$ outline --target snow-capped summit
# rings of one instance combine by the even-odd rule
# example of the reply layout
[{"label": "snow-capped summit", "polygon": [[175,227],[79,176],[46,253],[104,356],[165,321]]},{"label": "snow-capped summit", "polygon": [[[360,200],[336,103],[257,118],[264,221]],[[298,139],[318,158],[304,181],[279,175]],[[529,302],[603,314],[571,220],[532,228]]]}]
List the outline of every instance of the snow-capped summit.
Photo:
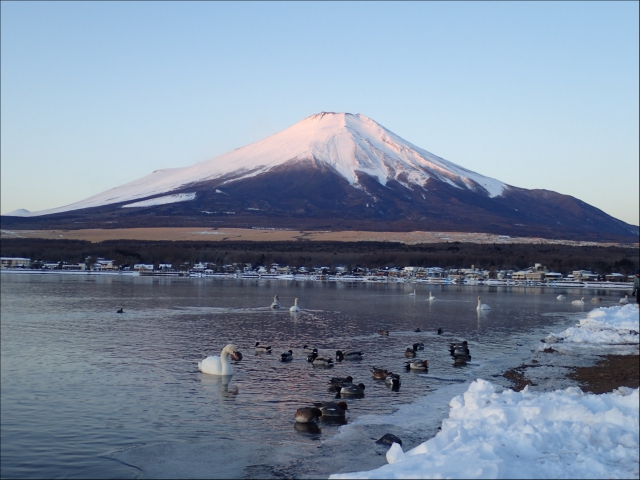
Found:
[{"label": "snow-capped summit", "polygon": [[365,173],[377,179],[380,184],[386,185],[387,181],[393,179],[406,186],[413,185],[424,187],[428,179],[433,178],[456,187],[482,191],[491,197],[499,196],[507,186],[501,182],[468,170],[411,144],[366,116],[358,114],[322,112],[306,118],[285,130],[265,139],[189,167],[157,170],[149,175],[67,206],[26,214],[30,216],[43,215],[137,200],[170,192],[183,187],[226,177],[220,185],[261,174],[285,164],[307,160],[323,163],[348,181],[351,185],[362,188],[359,182],[357,172]]},{"label": "snow-capped summit", "polygon": [[509,185],[466,169],[413,145],[366,116],[358,114],[324,112],[310,116],[281,132],[257,142],[189,167],[159,170],[141,178],[70,205],[43,211],[2,216],[2,224],[8,228],[54,228],[158,226],[202,226],[325,229],[460,231],[575,239],[637,239],[638,227],[626,224],[575,198],[545,190],[528,190]]}]

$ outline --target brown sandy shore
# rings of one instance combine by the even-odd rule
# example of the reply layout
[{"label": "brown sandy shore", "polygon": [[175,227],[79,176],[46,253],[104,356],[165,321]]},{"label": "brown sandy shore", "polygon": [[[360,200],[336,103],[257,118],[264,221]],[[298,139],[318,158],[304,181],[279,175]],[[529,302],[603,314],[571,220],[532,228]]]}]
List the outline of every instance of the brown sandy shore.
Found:
[{"label": "brown sandy shore", "polygon": [[512,244],[556,244],[580,246],[627,246],[637,248],[638,244],[601,243],[565,240],[555,240],[533,237],[513,237],[482,233],[450,232],[426,232],[422,231],[404,232],[338,231],[316,231],[265,229],[214,228],[204,227],[200,228],[190,227],[162,228],[83,229],[75,230],[14,230],[4,229],[0,230],[0,238],[28,238],[51,239],[86,240],[94,243],[109,240],[187,241],[245,241],[268,242],[282,241],[355,242],[398,242],[406,244],[439,243],[446,242]]},{"label": "brown sandy shore", "polygon": [[[640,355],[605,355],[595,365],[584,367],[574,367],[566,376],[577,382],[583,391],[596,394],[607,393],[621,386],[636,388],[640,387]],[[514,390],[520,391],[527,385],[532,385],[531,381],[527,378],[525,372],[528,365],[524,365],[505,372],[504,377],[512,381],[514,385]]]}]

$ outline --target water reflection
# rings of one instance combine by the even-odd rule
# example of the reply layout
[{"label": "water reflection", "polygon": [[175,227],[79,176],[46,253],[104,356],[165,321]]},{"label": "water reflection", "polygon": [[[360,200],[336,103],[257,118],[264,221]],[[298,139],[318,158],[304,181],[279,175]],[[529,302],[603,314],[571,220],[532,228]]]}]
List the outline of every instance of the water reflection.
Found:
[{"label": "water reflection", "polygon": [[218,391],[223,396],[233,398],[239,393],[238,387],[234,385],[230,386],[233,376],[227,375],[212,375],[200,373],[199,378],[202,385],[207,387],[207,390],[214,391]]},{"label": "water reflection", "polygon": [[313,423],[303,423],[295,422],[294,427],[296,431],[304,433],[308,433],[317,434],[321,433],[321,430],[317,424]]}]

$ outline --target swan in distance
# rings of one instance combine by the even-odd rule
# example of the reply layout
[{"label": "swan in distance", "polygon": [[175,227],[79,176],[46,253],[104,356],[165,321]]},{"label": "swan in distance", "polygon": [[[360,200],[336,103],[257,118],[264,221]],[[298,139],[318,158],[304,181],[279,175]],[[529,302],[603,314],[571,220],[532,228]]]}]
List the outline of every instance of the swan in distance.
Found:
[{"label": "swan in distance", "polygon": [[628,304],[628,295],[625,295],[625,297],[620,299],[619,302],[621,304]]},{"label": "swan in distance", "polygon": [[489,305],[481,303],[481,297],[478,297],[478,301],[477,310],[490,310],[490,309]]},{"label": "swan in distance", "polygon": [[428,301],[433,301],[437,298],[433,296],[432,292],[429,292],[429,296]]},{"label": "swan in distance", "polygon": [[279,302],[279,299],[277,294],[276,296],[275,294],[274,299],[271,305],[271,309],[279,309],[281,306]]},{"label": "swan in distance", "polygon": [[557,300],[565,300],[566,298],[566,296],[561,294],[557,296]]},{"label": "swan in distance", "polygon": [[415,288],[412,293],[409,293],[409,296],[414,296],[416,295],[415,290]]},{"label": "swan in distance", "polygon": [[238,361],[242,359],[242,356],[237,347],[232,344],[228,344],[222,349],[220,356],[209,356],[205,359],[199,362],[198,363],[198,367],[201,372],[207,374],[228,376],[233,375],[233,368],[231,364],[231,359]]},{"label": "swan in distance", "polygon": [[584,304],[584,297],[583,297],[579,300],[575,300],[571,302],[574,305],[580,305]]},{"label": "swan in distance", "polygon": [[290,307],[290,312],[298,312],[300,311],[300,307],[298,305],[298,298],[295,298],[294,304],[295,305]]}]

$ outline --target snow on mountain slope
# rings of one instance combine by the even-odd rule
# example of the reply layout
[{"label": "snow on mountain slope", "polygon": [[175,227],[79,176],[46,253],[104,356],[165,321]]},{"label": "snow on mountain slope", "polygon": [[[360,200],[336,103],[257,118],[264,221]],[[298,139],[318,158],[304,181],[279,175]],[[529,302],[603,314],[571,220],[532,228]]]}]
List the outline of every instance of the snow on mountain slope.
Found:
[{"label": "snow on mountain slope", "polygon": [[426,181],[431,178],[448,183],[456,187],[482,191],[491,197],[500,196],[508,185],[497,180],[480,175],[434,155],[409,143],[369,118],[359,114],[322,112],[309,117],[281,132],[258,142],[232,151],[210,160],[189,167],[158,170],[149,175],[67,206],[25,214],[25,216],[36,216],[136,200],[171,192],[183,187],[226,177],[222,184],[261,174],[286,163],[307,160],[314,160],[328,165],[355,187],[360,188],[356,171],[364,172],[376,178],[383,186],[392,178],[406,186],[413,184],[424,187]]}]

